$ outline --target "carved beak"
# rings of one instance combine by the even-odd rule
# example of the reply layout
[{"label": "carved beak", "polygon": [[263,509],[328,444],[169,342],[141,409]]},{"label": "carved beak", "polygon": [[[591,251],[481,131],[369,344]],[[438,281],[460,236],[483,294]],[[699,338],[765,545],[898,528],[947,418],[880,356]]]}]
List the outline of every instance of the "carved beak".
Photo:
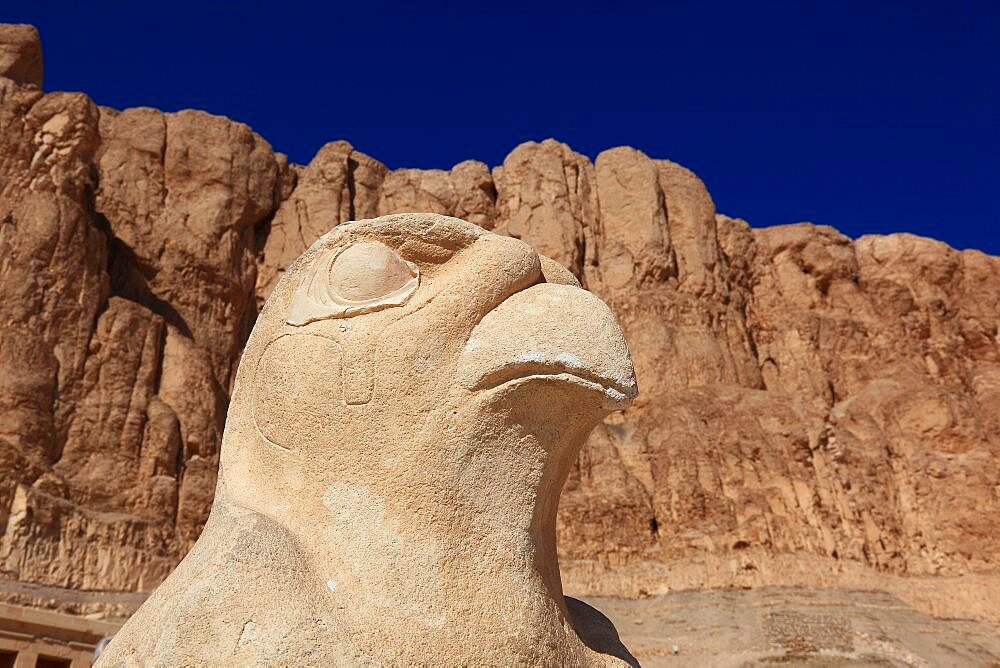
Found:
[{"label": "carved beak", "polygon": [[461,368],[462,383],[472,391],[488,390],[514,381],[535,377],[555,377],[602,395],[602,407],[608,411],[621,410],[631,404],[638,392],[631,358],[622,333],[610,309],[595,295],[575,286],[543,283],[515,293],[489,312],[474,329],[463,352]]}]

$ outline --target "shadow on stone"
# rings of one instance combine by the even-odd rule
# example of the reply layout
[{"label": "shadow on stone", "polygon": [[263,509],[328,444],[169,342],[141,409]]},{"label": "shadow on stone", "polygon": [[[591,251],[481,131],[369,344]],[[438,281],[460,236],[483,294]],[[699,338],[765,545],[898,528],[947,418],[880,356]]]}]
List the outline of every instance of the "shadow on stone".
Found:
[{"label": "shadow on stone", "polygon": [[634,668],[641,667],[638,661],[621,642],[618,632],[609,618],[595,608],[577,599],[566,596],[564,599],[574,628],[582,641],[593,651],[620,659]]}]

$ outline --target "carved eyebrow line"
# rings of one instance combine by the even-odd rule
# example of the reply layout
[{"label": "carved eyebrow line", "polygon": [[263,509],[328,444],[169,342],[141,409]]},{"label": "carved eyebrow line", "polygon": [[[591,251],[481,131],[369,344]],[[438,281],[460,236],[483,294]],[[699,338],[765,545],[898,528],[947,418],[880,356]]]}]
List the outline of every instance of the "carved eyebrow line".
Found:
[{"label": "carved eyebrow line", "polygon": [[417,237],[404,239],[400,245],[401,248],[406,246],[409,243],[419,243],[434,246],[449,251],[456,252],[470,246],[475,243],[478,239],[472,241],[468,243],[447,243],[448,240],[432,238]]},{"label": "carved eyebrow line", "polygon": [[404,239],[399,245],[388,244],[404,258],[438,265],[446,263],[459,253],[474,245],[478,239],[462,240],[457,244],[452,240],[417,237]]},{"label": "carved eyebrow line", "polygon": [[436,220],[427,226],[417,225],[405,226],[401,229],[380,225],[368,225],[369,221],[353,221],[344,223],[342,228],[345,234],[347,244],[365,240],[382,242],[400,253],[412,252],[421,246],[440,250],[449,257],[463,249],[472,246],[480,239],[490,234],[487,230],[465,223],[461,225],[453,225],[445,221]]}]

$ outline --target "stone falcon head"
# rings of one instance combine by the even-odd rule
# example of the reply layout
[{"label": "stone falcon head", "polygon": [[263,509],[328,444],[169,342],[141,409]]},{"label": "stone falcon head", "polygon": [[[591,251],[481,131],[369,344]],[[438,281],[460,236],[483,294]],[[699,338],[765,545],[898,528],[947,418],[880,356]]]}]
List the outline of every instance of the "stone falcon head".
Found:
[{"label": "stone falcon head", "polygon": [[563,596],[555,550],[555,519],[562,484],[590,430],[609,412],[627,407],[637,394],[629,349],[609,307],[578,284],[572,274],[517,239],[495,235],[462,220],[434,214],[399,214],[337,226],[291,265],[262,310],[242,357],[227,420],[216,499],[206,529],[189,555],[112,642],[105,660],[173,664],[207,662],[345,665],[626,665],[634,662],[600,613]]}]

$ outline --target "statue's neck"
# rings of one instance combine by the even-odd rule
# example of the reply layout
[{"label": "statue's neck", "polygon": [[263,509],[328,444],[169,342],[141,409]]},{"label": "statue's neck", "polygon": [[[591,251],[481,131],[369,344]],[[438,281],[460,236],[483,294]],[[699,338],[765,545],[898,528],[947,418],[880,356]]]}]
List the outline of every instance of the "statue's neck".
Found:
[{"label": "statue's neck", "polygon": [[[496,606],[499,599],[508,599],[511,605],[534,604],[546,598],[559,607],[562,597],[554,545],[554,516],[538,506],[531,490],[507,487],[470,496],[460,489],[440,481],[409,482],[407,491],[386,490],[358,483],[335,481],[325,486],[313,509],[304,504],[293,511],[289,525],[307,547],[318,573],[354,605],[386,606],[429,623],[444,619],[447,610],[455,611],[454,600],[467,600],[470,607]],[[414,494],[414,486],[423,487],[427,495]]]},{"label": "statue's neck", "polygon": [[[232,481],[258,476],[257,485],[224,484],[220,487],[234,503],[266,515],[288,530],[297,550],[306,556],[310,572],[302,575],[322,591],[319,614],[331,613],[362,647],[375,643],[445,642],[470,637],[495,639],[500,657],[514,644],[550,648],[564,656],[586,651],[568,623],[556,557],[555,525],[558,497],[569,463],[552,459],[550,449],[522,436],[509,442],[476,440],[475,447],[449,444],[438,467],[425,466],[416,470],[404,461],[383,459],[371,471],[355,466],[339,472],[333,462],[297,463],[265,483],[266,471],[243,468]],[[405,449],[373,446],[372,451],[405,453]]]}]

